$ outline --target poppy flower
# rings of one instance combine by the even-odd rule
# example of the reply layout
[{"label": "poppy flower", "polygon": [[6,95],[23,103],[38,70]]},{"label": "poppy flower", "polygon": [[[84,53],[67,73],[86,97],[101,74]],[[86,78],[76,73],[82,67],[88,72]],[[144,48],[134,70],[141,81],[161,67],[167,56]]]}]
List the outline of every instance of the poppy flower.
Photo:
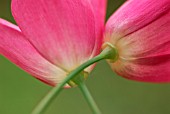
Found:
[{"label": "poppy flower", "polygon": [[[78,66],[92,58],[99,53],[101,48],[103,37],[104,23],[106,3],[106,0],[43,0],[12,0],[12,13],[15,20],[17,24],[17,26],[0,18],[0,53],[3,55],[15,64],[36,78],[50,85],[54,86],[62,81],[66,77],[68,73],[77,68]],[[91,66],[84,70],[84,72],[90,72],[94,66]]]},{"label": "poppy flower", "polygon": [[129,79],[134,80],[148,82],[155,82],[159,83],[164,82],[170,82],[170,0],[128,0],[111,16],[106,25],[105,34],[105,41],[110,43],[118,50],[119,56],[116,62],[110,64],[113,70],[119,75]]},{"label": "poppy flower", "polygon": [[[75,1],[67,0],[56,0],[46,1],[36,0],[38,1],[30,0],[12,0],[12,13],[18,26],[12,24],[2,19],[0,21],[0,53],[5,56],[17,65],[35,77],[53,86],[62,81],[67,75],[69,73],[88,60],[99,54],[102,43],[103,37],[104,20],[105,16],[106,0],[73,0]],[[109,42],[117,50],[118,54],[117,60],[110,63],[113,70],[118,74],[128,79],[149,82],[170,82],[170,71],[169,67],[170,63],[170,1],[166,0],[159,1],[153,0],[129,0],[112,15],[106,24],[105,29],[105,42]],[[95,65],[85,68],[84,72],[90,72]]]}]

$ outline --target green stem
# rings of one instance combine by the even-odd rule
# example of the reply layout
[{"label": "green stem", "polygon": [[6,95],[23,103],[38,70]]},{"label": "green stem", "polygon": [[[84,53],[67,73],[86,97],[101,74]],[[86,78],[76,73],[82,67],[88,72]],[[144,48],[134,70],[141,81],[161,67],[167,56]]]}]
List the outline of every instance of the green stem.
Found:
[{"label": "green stem", "polygon": [[94,114],[101,114],[101,112],[97,106],[89,91],[88,90],[88,89],[84,83],[82,82],[80,82],[79,85],[79,87],[83,94],[88,103]]},{"label": "green stem", "polygon": [[32,112],[31,114],[43,114],[48,107],[55,98],[60,92],[65,84],[69,82],[69,81],[75,77],[82,71],[87,67],[103,59],[112,59],[114,56],[114,59],[117,55],[116,50],[113,48],[109,46],[106,48],[104,48],[106,49],[102,51],[101,54],[93,58],[81,65],[76,69],[71,72],[70,73],[64,80],[50,91],[41,101],[35,108]]}]

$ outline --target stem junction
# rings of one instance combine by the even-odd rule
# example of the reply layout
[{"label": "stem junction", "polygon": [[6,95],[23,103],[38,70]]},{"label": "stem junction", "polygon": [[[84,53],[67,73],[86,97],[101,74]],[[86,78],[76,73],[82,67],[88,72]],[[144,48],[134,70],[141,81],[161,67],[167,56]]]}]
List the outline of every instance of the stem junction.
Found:
[{"label": "stem junction", "polygon": [[[68,76],[59,84],[50,91],[49,92],[41,101],[35,108],[32,112],[31,114],[43,114],[48,107],[56,97],[60,93],[63,88],[66,83],[67,85],[67,83],[71,85],[75,83],[77,84],[85,97],[94,113],[95,114],[101,114],[101,113],[97,107],[97,106],[91,96],[83,82],[84,76],[80,75],[84,69],[93,64],[101,60],[105,59],[109,59],[115,61],[117,59],[118,55],[117,51],[111,44],[107,43],[104,46],[105,49],[98,55],[95,57],[89,60],[68,74]],[[68,83],[70,82],[74,82],[72,84]]]}]

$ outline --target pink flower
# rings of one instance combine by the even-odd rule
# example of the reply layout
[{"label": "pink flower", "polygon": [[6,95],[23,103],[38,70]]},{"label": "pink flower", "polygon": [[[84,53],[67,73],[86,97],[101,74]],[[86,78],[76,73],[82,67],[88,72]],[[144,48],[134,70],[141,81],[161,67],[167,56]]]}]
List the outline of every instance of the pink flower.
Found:
[{"label": "pink flower", "polygon": [[126,78],[133,80],[143,81],[150,82],[170,82],[170,0],[128,0],[118,11],[111,16],[106,25],[105,41],[109,42],[114,45],[117,50],[118,50],[119,56],[118,60],[114,63],[110,63],[114,71],[120,75]]},{"label": "pink flower", "polygon": [[[12,13],[16,22],[18,26],[12,24],[0,18],[0,53],[6,57],[18,66],[40,80],[44,82],[54,86],[62,81],[67,75],[71,71],[86,61],[98,54],[100,50],[102,42],[103,30],[105,14],[106,0],[12,0]],[[85,69],[86,72],[90,72],[93,67]]]},{"label": "pink flower", "polygon": [[[66,77],[68,73],[77,68],[78,66],[92,58],[99,53],[102,44],[105,13],[106,4],[106,0],[52,0],[48,1],[36,0],[12,0],[12,13],[19,27],[8,22],[0,18],[0,53],[5,56],[17,65],[35,77],[42,81],[54,86],[62,81]],[[106,25],[105,36],[105,42],[111,43],[117,50],[119,55],[117,59],[114,63],[110,63],[114,71],[123,77],[134,80],[150,82],[170,82],[170,4],[170,0],[128,0],[118,11],[111,16]],[[90,72],[94,65],[85,69],[85,72]]]}]

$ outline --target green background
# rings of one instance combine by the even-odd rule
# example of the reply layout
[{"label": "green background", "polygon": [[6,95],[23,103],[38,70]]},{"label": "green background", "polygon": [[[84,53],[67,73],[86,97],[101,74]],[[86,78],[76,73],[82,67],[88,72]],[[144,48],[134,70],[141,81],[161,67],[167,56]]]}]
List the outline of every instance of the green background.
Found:
[{"label": "green background", "polygon": [[[113,72],[105,61],[103,61],[98,63],[96,68],[94,69],[86,83],[97,103],[101,109],[104,114],[170,114],[170,84],[153,84],[137,82],[127,80],[118,76]],[[42,83],[18,68],[14,64],[10,62],[6,59],[0,55],[0,114],[30,114],[31,111],[35,106],[41,99],[51,88],[51,87]],[[86,102],[80,92],[78,88],[68,89],[64,90],[48,109],[46,114],[91,114],[91,111],[88,106]],[[0,17],[12,22],[14,22],[10,10],[10,0],[0,0]],[[124,0],[109,0],[107,14],[107,18],[122,4]]]}]

